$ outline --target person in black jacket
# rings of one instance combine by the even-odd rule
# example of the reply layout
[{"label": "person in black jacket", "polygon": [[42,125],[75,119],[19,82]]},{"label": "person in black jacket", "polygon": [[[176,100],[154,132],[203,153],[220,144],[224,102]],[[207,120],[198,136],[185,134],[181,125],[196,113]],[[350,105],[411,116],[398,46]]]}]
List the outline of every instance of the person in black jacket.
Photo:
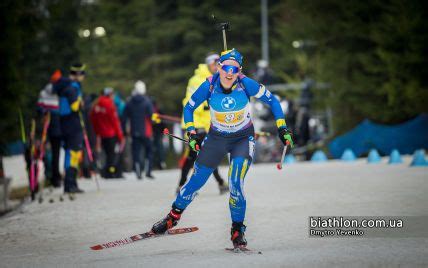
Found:
[{"label": "person in black jacket", "polygon": [[[131,99],[127,102],[124,113],[124,126],[129,118],[132,140],[132,148],[133,168],[139,180],[142,179],[142,171],[146,168],[146,177],[153,179],[154,178],[151,173],[153,158],[152,142],[153,130],[151,120],[153,112],[153,107],[151,101],[146,95],[146,87],[145,83],[141,81],[137,81],[134,88]],[[146,167],[141,156],[143,147],[145,152],[145,158],[148,162]]]}]

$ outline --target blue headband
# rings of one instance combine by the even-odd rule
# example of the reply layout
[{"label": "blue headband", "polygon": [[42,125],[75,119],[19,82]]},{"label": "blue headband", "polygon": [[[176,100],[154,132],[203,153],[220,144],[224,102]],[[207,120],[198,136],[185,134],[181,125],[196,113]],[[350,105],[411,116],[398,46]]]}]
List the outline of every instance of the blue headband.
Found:
[{"label": "blue headband", "polygon": [[237,50],[233,48],[232,50],[223,51],[221,54],[220,61],[221,62],[225,61],[226,60],[234,60],[240,64],[238,65],[242,66],[243,61],[243,57],[242,56]]}]

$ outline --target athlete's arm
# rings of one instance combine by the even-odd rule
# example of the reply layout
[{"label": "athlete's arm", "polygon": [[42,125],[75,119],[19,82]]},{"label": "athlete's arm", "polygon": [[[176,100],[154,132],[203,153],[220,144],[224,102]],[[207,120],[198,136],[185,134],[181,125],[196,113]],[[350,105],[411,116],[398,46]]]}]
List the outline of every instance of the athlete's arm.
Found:
[{"label": "athlete's arm", "polygon": [[266,89],[264,85],[260,84],[254,80],[247,77],[242,78],[242,82],[248,95],[256,98],[269,106],[274,117],[276,121],[276,124],[278,128],[286,127],[285,117],[279,102],[275,96],[267,89]]},{"label": "athlete's arm", "polygon": [[183,112],[184,117],[185,129],[188,131],[195,130],[193,119],[193,113],[195,110],[197,108],[205,101],[209,98],[210,89],[210,84],[208,80],[206,80],[206,81],[202,83],[192,96],[190,98],[184,107]]},{"label": "athlete's arm", "polygon": [[69,103],[70,107],[70,109],[74,112],[76,112],[80,110],[81,102],[81,98],[78,94],[78,90],[74,87],[71,85],[65,90],[65,94],[64,95],[67,99]]}]

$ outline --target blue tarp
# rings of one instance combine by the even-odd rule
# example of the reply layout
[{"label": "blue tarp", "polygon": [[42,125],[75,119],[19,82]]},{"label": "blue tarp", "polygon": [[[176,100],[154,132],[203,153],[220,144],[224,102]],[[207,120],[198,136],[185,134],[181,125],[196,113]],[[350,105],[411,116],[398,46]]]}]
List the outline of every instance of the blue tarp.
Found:
[{"label": "blue tarp", "polygon": [[9,143],[3,148],[1,148],[2,153],[6,156],[16,155],[21,154],[23,154],[25,149],[22,141],[14,141],[16,142]]},{"label": "blue tarp", "polygon": [[373,148],[378,150],[383,155],[390,154],[393,149],[397,149],[402,154],[412,154],[415,150],[423,148],[428,149],[428,114],[423,114],[415,118],[404,123],[396,125],[383,125],[374,123],[366,119],[352,130],[343,135],[336,138],[328,145],[330,153],[334,158],[340,158],[345,149],[350,148],[354,152],[357,157],[368,152]]}]

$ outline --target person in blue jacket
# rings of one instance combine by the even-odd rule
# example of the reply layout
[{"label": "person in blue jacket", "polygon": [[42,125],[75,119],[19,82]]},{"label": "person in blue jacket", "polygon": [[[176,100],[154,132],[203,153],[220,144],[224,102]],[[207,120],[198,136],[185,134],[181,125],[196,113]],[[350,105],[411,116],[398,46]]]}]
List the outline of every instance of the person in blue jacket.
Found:
[{"label": "person in blue jacket", "polygon": [[79,63],[71,66],[70,68],[69,77],[61,77],[54,85],[54,91],[58,94],[59,100],[59,106],[60,122],[62,137],[64,143],[65,155],[65,161],[64,166],[65,170],[64,187],[64,193],[82,193],[83,191],[77,186],[77,179],[79,164],[82,157],[83,131],[79,114],[83,106],[82,97],[82,90],[81,83],[85,77],[85,65]]},{"label": "person in blue jacket", "polygon": [[[186,104],[183,111],[185,124],[189,139],[189,146],[199,153],[194,166],[194,173],[186,184],[182,187],[173,204],[171,210],[166,217],[153,225],[152,231],[157,234],[165,232],[177,224],[183,212],[196,196],[198,190],[202,187],[226,154],[230,153],[230,164],[228,176],[230,192],[229,205],[232,222],[231,237],[234,247],[245,247],[247,243],[244,235],[246,227],[244,223],[246,208],[246,200],[244,192],[244,180],[253,159],[255,146],[254,129],[250,113],[250,97],[256,98],[269,106],[275,118],[280,140],[285,144],[288,143],[293,146],[292,134],[287,127],[281,107],[278,101],[265,86],[241,74],[243,58],[237,50],[233,49],[222,52],[219,63],[219,71],[202,83]],[[193,122],[193,112],[203,101],[208,101],[211,115],[211,126],[208,134],[203,141],[198,141]]]},{"label": "person in blue jacket", "polygon": [[[144,178],[142,173],[145,169],[146,173],[145,176],[150,179],[154,179],[152,173],[153,157],[152,140],[153,132],[151,120],[153,113],[153,107],[152,103],[146,94],[146,86],[144,82],[139,80],[135,84],[131,99],[126,104],[123,117],[123,123],[126,130],[126,124],[129,119],[131,132],[130,133],[132,137],[132,143],[131,145],[132,149],[133,167],[138,179]],[[141,157],[144,148],[144,158]],[[147,165],[145,165],[145,159],[147,159]]]}]

